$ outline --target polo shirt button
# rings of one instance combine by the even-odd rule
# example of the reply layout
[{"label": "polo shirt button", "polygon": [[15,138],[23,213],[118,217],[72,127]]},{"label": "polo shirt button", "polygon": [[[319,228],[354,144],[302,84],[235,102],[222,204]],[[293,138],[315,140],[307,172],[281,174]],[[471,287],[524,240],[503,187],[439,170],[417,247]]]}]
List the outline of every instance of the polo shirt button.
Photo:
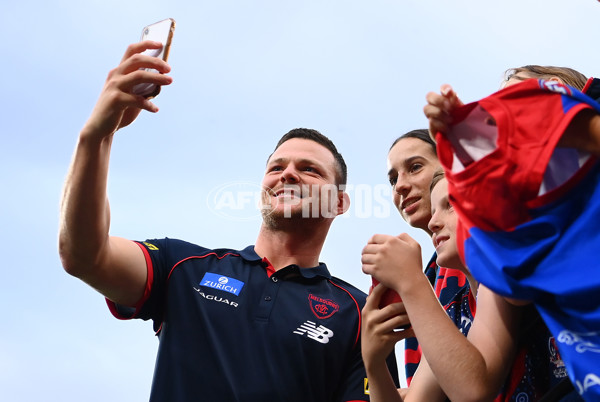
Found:
[{"label": "polo shirt button", "polygon": [[273,276],[271,278],[273,282],[276,282],[274,283],[278,282],[278,278]]},{"label": "polo shirt button", "polygon": [[269,296],[267,296],[263,299],[266,301],[271,301],[271,297]]}]

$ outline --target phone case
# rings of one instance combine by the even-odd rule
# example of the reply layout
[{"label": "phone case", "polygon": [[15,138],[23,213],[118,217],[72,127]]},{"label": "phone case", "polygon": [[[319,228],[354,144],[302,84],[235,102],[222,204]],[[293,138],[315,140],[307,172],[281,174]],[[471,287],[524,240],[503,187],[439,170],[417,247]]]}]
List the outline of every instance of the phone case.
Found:
[{"label": "phone case", "polygon": [[[144,54],[160,58],[167,62],[175,27],[175,19],[169,18],[149,25],[143,28],[141,37],[141,41],[148,40],[160,42],[164,45],[160,50],[154,49],[149,49],[142,53]],[[160,91],[160,86],[149,83],[134,85],[132,92],[150,99],[158,95]],[[157,70],[151,69],[145,69],[148,71],[157,72]]]}]

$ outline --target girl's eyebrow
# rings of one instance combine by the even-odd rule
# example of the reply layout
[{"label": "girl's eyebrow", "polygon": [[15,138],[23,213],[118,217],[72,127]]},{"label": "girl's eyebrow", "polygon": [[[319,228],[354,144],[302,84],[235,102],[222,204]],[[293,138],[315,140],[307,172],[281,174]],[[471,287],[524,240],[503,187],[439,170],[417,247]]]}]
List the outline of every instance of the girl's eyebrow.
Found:
[{"label": "girl's eyebrow", "polygon": [[404,164],[408,164],[414,161],[414,160],[421,159],[427,159],[423,156],[419,155],[414,155],[404,160]]}]

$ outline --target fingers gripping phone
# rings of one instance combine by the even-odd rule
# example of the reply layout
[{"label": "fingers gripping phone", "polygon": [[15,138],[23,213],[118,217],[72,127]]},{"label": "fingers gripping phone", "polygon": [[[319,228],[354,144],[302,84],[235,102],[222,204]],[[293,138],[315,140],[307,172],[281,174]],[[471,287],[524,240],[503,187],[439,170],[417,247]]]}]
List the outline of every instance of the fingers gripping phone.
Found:
[{"label": "fingers gripping phone", "polygon": [[[174,31],[175,27],[175,21],[169,18],[147,26],[142,29],[141,41],[148,40],[159,42],[163,44],[162,49],[149,49],[142,53],[151,56],[160,58],[166,62],[168,58]],[[160,91],[160,86],[152,83],[142,83],[134,86],[132,90],[132,93],[143,96],[150,99],[158,95]],[[158,72],[157,70],[148,68],[147,71]]]}]

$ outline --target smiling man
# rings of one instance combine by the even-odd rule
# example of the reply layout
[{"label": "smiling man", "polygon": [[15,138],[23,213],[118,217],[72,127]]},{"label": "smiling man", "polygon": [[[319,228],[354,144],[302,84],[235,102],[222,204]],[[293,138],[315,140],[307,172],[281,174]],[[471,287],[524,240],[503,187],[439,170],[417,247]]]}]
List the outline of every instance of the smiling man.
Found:
[{"label": "smiling man", "polygon": [[[61,208],[59,251],[65,270],[88,284],[105,296],[111,312],[118,318],[152,320],[160,342],[150,401],[369,401],[368,386],[360,348],[360,311],[366,299],[364,292],[331,275],[319,256],[333,219],[348,209],[350,200],[342,189],[346,182],[346,164],[333,143],[316,130],[294,129],[281,138],[269,160],[263,181],[263,221],[255,244],[242,250],[212,249],[169,238],[135,241],[109,235],[110,211],[106,191],[111,144],[116,131],[133,122],[142,109],[153,112],[158,110],[150,101],[132,93],[132,88],[139,83],[170,85],[169,66],[161,60],[140,53],[161,46],[151,41],[130,45],[118,67],[111,71],[93,113],[81,131],[65,186]],[[390,357],[391,372],[397,372],[393,353]],[[140,69],[156,69],[157,73]]]},{"label": "smiling man", "polygon": [[273,225],[277,223],[291,223],[290,219],[281,221],[280,217],[293,218],[311,218],[323,220],[328,220],[346,211],[349,205],[349,197],[342,189],[346,183],[347,175],[345,162],[331,141],[315,130],[305,129],[296,129],[283,136],[277,145],[276,149],[267,162],[266,172],[262,182],[263,190],[262,207],[263,217],[267,226]]}]

